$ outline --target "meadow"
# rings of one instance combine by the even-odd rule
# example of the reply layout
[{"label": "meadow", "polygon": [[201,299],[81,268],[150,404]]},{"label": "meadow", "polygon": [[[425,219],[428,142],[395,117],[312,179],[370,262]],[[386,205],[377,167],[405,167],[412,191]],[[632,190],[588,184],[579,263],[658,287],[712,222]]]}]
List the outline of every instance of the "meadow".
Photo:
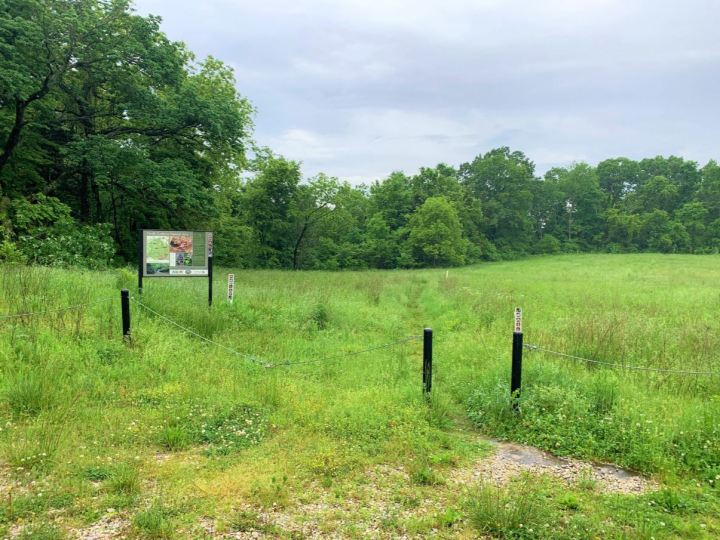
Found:
[{"label": "meadow", "polygon": [[[697,375],[610,368],[536,351],[526,351],[519,411],[511,409],[509,397],[510,357],[514,307],[523,307],[525,342],[584,358],[666,370],[720,372],[720,260],[716,255],[561,255],[443,270],[336,272],[215,270],[215,306],[206,306],[206,282],[201,279],[147,279],[142,297],[135,290],[135,274],[127,269],[98,272],[4,265],[0,289],[0,349],[0,536],[27,539],[94,538],[421,538],[714,538],[720,536],[720,375]],[[501,487],[479,478],[457,483],[458,471],[468,470],[491,454],[490,438],[529,444],[558,455],[616,464],[650,478],[658,487],[643,494],[606,493],[590,480],[570,485],[546,475],[522,475]],[[425,326],[434,329],[434,387],[428,399],[421,392],[422,341],[415,339]],[[132,338],[121,339],[120,288],[132,290]],[[235,300],[231,305],[223,298],[227,272],[236,273]],[[184,331],[154,312],[191,329],[218,346]],[[354,352],[391,342],[395,345],[360,354]]]}]

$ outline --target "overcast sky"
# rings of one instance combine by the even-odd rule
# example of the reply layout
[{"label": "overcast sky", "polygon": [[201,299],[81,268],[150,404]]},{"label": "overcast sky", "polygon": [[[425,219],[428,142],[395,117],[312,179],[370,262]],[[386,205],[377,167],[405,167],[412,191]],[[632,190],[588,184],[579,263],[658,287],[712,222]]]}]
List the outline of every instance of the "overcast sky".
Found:
[{"label": "overcast sky", "polygon": [[548,167],[620,156],[636,158],[675,154],[702,162],[720,158],[720,0],[225,0],[136,0],[137,11],[162,16],[164,30],[171,39],[183,41],[201,58],[211,54],[234,67],[239,91],[257,107],[255,139],[279,153],[302,162],[306,177],[321,171],[355,182],[382,178],[395,169],[410,173],[441,162],[457,165],[493,148],[506,145],[525,152],[542,174]]}]

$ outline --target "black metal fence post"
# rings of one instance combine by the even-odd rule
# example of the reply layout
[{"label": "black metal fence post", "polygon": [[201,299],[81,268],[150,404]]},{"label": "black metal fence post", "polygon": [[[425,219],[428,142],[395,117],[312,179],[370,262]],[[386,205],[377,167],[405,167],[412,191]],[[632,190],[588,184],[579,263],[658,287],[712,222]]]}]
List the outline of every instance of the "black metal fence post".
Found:
[{"label": "black metal fence post", "polygon": [[511,379],[511,398],[513,403],[513,407],[517,410],[521,389],[522,367],[523,337],[522,328],[522,312],[520,308],[516,308],[515,313],[515,323],[513,335],[512,354]]},{"label": "black metal fence post", "polygon": [[122,322],[123,339],[127,340],[130,336],[131,326],[130,314],[129,291],[126,289],[121,289],[121,300]]},{"label": "black metal fence post", "polygon": [[430,394],[432,387],[432,341],[433,331],[429,328],[425,328],[423,334],[423,392],[426,396]]}]

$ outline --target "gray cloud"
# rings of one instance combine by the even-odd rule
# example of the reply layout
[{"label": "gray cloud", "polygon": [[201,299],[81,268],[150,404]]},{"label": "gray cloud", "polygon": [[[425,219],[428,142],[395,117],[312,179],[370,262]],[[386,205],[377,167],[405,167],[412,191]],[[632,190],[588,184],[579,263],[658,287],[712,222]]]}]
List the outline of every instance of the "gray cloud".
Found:
[{"label": "gray cloud", "polygon": [[138,12],[160,15],[169,38],[186,42],[199,56],[213,55],[235,67],[239,90],[258,107],[256,140],[293,159],[302,160],[306,176],[320,171],[353,181],[373,180],[400,168],[412,174],[421,166],[444,162],[455,165],[503,144],[525,152],[542,172],[548,167],[623,155],[635,158],[675,153],[702,162],[718,157],[720,80],[720,4],[713,0],[447,0],[387,0],[375,3],[358,0],[270,0],[262,3],[243,0],[135,0]]}]

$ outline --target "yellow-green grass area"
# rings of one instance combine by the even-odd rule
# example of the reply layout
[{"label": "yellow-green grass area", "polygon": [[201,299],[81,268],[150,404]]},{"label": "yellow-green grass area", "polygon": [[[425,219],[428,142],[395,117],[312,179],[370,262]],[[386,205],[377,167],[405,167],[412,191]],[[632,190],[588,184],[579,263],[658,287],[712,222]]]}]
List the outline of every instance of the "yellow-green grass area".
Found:
[{"label": "yellow-green grass area", "polygon": [[[205,279],[149,278],[140,297],[131,270],[92,272],[3,266],[0,296],[1,313],[46,312],[0,320],[0,536],[23,538],[380,538],[413,537],[466,538],[714,538],[720,534],[720,376],[659,373],[603,367],[535,351],[524,353],[523,389],[517,411],[509,405],[509,376],[514,307],[523,307],[525,341],[568,354],[626,365],[689,371],[720,371],[720,257],[710,256],[636,255],[571,255],[488,264],[458,269],[326,273],[220,269],[215,276],[216,304],[208,310]],[[659,489],[639,495],[609,494],[587,482],[571,486],[544,475],[522,476],[503,488],[458,471],[471,468],[491,452],[485,436],[530,444],[560,455],[617,464],[651,477]],[[341,355],[420,334],[425,326],[434,328],[433,390],[429,400],[422,395],[422,341],[414,340],[359,355]],[[132,339],[121,340],[120,289],[125,287],[147,307],[221,345],[212,345],[132,302]],[[224,301],[226,276],[231,270],[236,278],[234,304]],[[66,312],[55,309],[89,303]]]}]

